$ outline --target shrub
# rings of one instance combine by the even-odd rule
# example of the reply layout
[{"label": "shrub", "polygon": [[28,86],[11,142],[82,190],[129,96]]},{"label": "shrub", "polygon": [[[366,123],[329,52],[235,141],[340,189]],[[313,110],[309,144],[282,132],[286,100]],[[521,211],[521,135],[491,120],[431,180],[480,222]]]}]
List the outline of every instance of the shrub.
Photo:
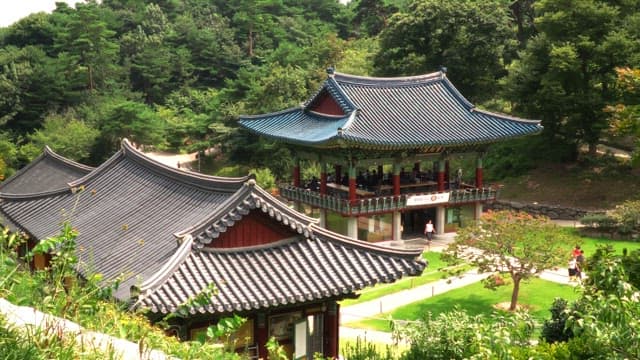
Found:
[{"label": "shrub", "polygon": [[568,318],[567,307],[568,303],[565,299],[557,298],[554,301],[550,310],[551,314],[551,319],[545,321],[543,325],[541,337],[548,343],[565,342],[574,335],[571,330],[566,328],[566,323]]},{"label": "shrub", "polygon": [[250,173],[255,175],[257,184],[264,189],[269,190],[276,187],[276,180],[270,169],[266,168],[259,169],[254,169],[250,170]]},{"label": "shrub", "polygon": [[380,353],[378,347],[373,343],[369,342],[365,339],[358,337],[355,343],[345,343],[343,347],[342,354],[346,359],[353,360],[391,360],[395,359],[391,347],[387,345],[384,353]]}]

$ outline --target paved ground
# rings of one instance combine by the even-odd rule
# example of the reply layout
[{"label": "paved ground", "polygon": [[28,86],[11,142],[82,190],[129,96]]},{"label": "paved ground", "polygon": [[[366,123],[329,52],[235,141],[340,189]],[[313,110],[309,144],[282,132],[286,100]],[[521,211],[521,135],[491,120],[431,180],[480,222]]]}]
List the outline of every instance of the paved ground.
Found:
[{"label": "paved ground", "polygon": [[[489,274],[478,274],[474,269],[460,276],[441,280],[414,288],[385,296],[375,300],[341,308],[341,315],[340,339],[347,339],[365,338],[369,341],[390,344],[394,343],[390,333],[348,327],[346,324],[366,318],[384,318],[383,314],[416,301],[430,297],[477,282],[488,276]],[[401,242],[395,241],[383,242],[382,244],[392,247],[414,248],[419,247],[433,251],[441,251],[454,240],[455,233],[436,235],[429,248],[425,239],[421,238],[408,239]],[[575,286],[575,283],[570,283],[566,269],[544,271],[540,276],[542,279]],[[569,226],[581,226],[573,221],[557,221],[558,225]]]}]

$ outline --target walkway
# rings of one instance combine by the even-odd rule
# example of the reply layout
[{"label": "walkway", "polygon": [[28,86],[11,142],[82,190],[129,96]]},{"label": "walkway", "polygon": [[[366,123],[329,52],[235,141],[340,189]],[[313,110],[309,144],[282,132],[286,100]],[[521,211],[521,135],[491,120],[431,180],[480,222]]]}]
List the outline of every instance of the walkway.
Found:
[{"label": "walkway", "polygon": [[[387,295],[374,300],[341,308],[340,319],[341,324],[340,331],[340,339],[348,339],[365,338],[369,341],[388,344],[393,344],[391,333],[355,328],[349,328],[344,324],[368,318],[380,318],[385,314],[405,305],[475,283],[490,275],[488,272],[480,274],[474,269],[462,275],[441,280],[411,289]],[[554,270],[546,270],[540,274],[540,278],[549,281],[575,286],[577,283],[570,282],[565,268]],[[390,241],[382,244],[392,247],[399,247],[412,248],[421,247],[426,249],[427,244],[425,238],[417,238],[400,241]],[[440,252],[454,240],[455,234],[442,234],[436,236],[428,250]],[[571,220],[562,224],[568,226],[577,226]]]}]

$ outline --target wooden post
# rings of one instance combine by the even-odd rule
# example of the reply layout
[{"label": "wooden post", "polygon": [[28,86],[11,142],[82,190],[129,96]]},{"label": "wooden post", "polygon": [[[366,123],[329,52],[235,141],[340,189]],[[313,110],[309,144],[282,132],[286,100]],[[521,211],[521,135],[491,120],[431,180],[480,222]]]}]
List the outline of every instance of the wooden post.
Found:
[{"label": "wooden post", "polygon": [[296,161],[293,170],[293,186],[298,187],[300,187],[300,165],[299,161]]},{"label": "wooden post", "polygon": [[439,192],[441,192],[445,190],[445,164],[443,159],[442,159],[437,162],[438,167],[437,180],[437,188]]},{"label": "wooden post", "polygon": [[327,193],[327,168],[326,163],[323,162],[321,165],[320,182],[320,194],[324,194],[323,195]]},{"label": "wooden post", "polygon": [[327,309],[324,316],[325,318],[325,330],[324,334],[325,350],[324,356],[330,359],[337,359],[339,355],[339,313],[339,305],[334,301],[332,301],[327,304]]},{"label": "wooden post", "polygon": [[356,168],[354,164],[350,164],[349,169],[349,200],[351,204],[354,204],[357,198],[356,195],[356,186],[357,188],[356,179]]},{"label": "wooden post", "polygon": [[483,172],[482,157],[480,156],[479,155],[476,161],[475,182],[476,188],[482,188],[483,186]]},{"label": "wooden post", "polygon": [[393,182],[393,192],[394,196],[400,196],[400,173],[401,167],[399,162],[394,162],[393,167],[392,184]]}]

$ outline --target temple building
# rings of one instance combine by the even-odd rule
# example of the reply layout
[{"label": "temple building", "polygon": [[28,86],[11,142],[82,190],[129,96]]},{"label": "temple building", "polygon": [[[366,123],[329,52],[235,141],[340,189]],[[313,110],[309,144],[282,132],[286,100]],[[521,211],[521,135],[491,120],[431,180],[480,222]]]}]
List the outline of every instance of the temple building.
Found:
[{"label": "temple building", "polygon": [[56,190],[65,186],[69,182],[87,174],[93,170],[93,168],[76,162],[66,158],[56,153],[49,147],[45,146],[43,153],[36,158],[9,178],[0,183],[0,193],[35,193]]},{"label": "temple building", "polygon": [[[279,185],[280,195],[294,203],[297,208],[316,213],[322,226],[354,238],[372,241],[402,239],[403,232],[422,233],[426,219],[433,219],[437,233],[453,231],[467,220],[480,217],[484,203],[496,200],[498,189],[483,183],[483,154],[492,143],[539,133],[542,129],[540,121],[526,120],[478,109],[461,95],[448,79],[444,70],[420,76],[388,78],[363,77],[339,73],[330,68],[327,79],[316,93],[301,106],[274,113],[240,117],[240,125],[258,135],[287,144],[295,155],[291,184]],[[309,179],[301,179],[301,166],[319,166],[319,174]]]},{"label": "temple building", "polygon": [[[157,320],[186,307],[188,315],[170,319],[172,332],[183,339],[192,339],[222,318],[237,314],[247,320],[236,335],[238,351],[250,350],[255,358],[267,358],[265,344],[269,337],[275,337],[291,356],[311,358],[315,352],[330,358],[338,357],[340,300],[357,296],[357,290],[379,283],[393,282],[402,277],[421,274],[427,264],[420,258],[421,250],[396,250],[354,240],[317,226],[318,220],[297,212],[259,187],[251,177],[229,178],[208,176],[172,168],[147,157],[125,140],[117,153],[100,166],[94,169],[70,162],[47,149],[35,162],[3,183],[0,194],[0,223],[28,235],[33,246],[37,241],[59,234],[61,222],[68,221],[79,233],[76,239],[79,276],[87,278],[96,272],[103,276],[105,286],[120,281],[113,297],[137,309],[146,311],[150,319]],[[206,294],[206,303],[193,304],[189,300]],[[70,165],[78,171],[57,171]],[[11,193],[3,191],[11,185]],[[46,266],[42,260],[36,267]]]}]

